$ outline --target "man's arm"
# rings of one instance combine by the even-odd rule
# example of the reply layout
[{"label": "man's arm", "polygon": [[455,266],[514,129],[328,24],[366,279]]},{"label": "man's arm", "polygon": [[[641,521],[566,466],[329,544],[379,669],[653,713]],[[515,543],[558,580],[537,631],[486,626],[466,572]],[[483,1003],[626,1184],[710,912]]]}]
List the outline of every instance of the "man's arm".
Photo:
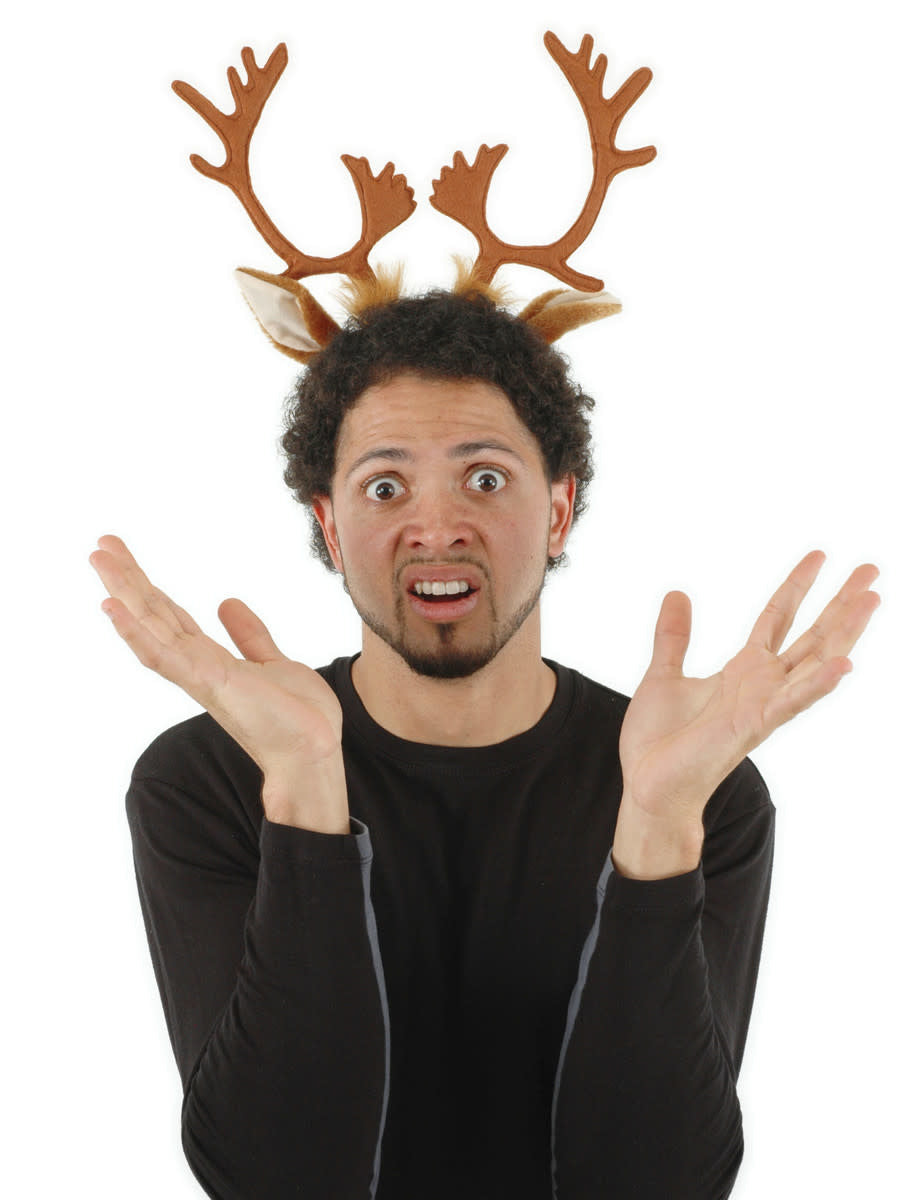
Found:
[{"label": "man's arm", "polygon": [[[554,1187],[561,1200],[603,1200],[623,1191],[635,1197],[721,1200],[730,1193],[743,1153],[742,1121],[735,1089],[756,978],[770,883],[775,809],[748,754],[780,726],[830,693],[853,667],[848,656],[881,600],[868,588],[880,571],[870,562],[855,569],[809,630],[781,652],[801,602],[817,576],[826,555],[814,550],[802,559],[766,604],[744,647],[720,671],[705,679],[683,674],[691,630],[691,601],[679,590],[666,594],[655,625],[653,658],[623,717],[619,740],[624,812],[598,884],[598,915],[583,952],[567,1023],[554,1097]],[[752,790],[754,801],[731,813],[711,801],[728,787]],[[699,826],[705,829],[702,863],[695,865]],[[709,807],[722,816],[710,831],[704,814]]]},{"label": "man's arm", "polygon": [[237,598],[226,599],[217,612],[243,659],[206,635],[190,615],[150,581],[120,537],[104,534],[89,560],[110,593],[102,607],[140,663],[180,687],[207,711],[158,737],[135,764],[126,800],[139,896],[157,981],[183,1086],[182,1143],[191,1167],[208,1194],[221,1200],[281,1200],[285,1196],[363,1198],[375,1193],[389,1082],[389,1030],[383,974],[369,889],[371,853],[369,830],[350,817],[341,745],[342,713],[337,696],[319,673],[283,654],[258,616]]},{"label": "man's arm", "polygon": [[[220,1200],[254,1200],[295,1196],[366,1200],[375,1194],[388,1089],[389,1032],[385,991],[369,889],[371,848],[369,829],[352,817],[350,835],[317,832],[265,819],[256,838],[235,777],[240,751],[216,729],[217,751],[200,739],[174,730],[163,735],[142,756],[133,773],[126,801],[141,908],[171,1042],[183,1084],[181,1142],[191,1169],[207,1194]],[[205,729],[205,715],[185,727]]]},{"label": "man's arm", "polygon": [[552,1168],[555,1200],[610,1200],[622,1194],[636,1200],[721,1200],[730,1194],[743,1154],[742,1118],[736,1088],[754,996],[770,888],[775,810],[755,765],[747,758],[718,789],[713,809],[724,818],[705,838],[701,862],[694,870],[660,879],[634,879],[621,875],[609,854],[599,880],[597,918],[585,944],[569,1009],[554,1097],[552,1121]]}]

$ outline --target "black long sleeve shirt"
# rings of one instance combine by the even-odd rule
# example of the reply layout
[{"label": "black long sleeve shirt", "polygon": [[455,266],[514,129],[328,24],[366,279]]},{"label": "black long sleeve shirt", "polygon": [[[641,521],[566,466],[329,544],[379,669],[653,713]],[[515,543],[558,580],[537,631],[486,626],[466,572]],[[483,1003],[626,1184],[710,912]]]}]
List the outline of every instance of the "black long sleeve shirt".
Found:
[{"label": "black long sleeve shirt", "polygon": [[371,718],[354,689],[349,668],[357,655],[319,669],[341,701],[351,833],[324,834],[266,820],[260,768],[206,711],[161,733],[137,759],[126,800],[142,914],[183,1093],[181,1140],[191,1169],[209,1197],[231,1200],[719,1200],[731,1191],[743,1153],[742,1119],[736,1089],[753,1002],[770,888],[775,809],[761,775],[748,757],[726,777],[707,803],[702,860],[694,871],[659,881],[621,877],[610,856],[623,784],[617,745],[629,698],[547,659],[558,678],[553,702],[534,727],[497,745],[443,748],[394,737]]}]

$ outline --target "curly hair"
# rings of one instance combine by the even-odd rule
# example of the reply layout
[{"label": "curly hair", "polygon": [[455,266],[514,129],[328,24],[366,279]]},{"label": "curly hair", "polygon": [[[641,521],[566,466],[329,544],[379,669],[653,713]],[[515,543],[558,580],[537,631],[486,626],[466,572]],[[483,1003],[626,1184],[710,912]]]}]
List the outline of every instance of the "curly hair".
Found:
[{"label": "curly hair", "polygon": [[[569,379],[567,360],[526,323],[499,306],[488,294],[466,294],[434,288],[422,296],[404,297],[366,309],[350,317],[329,343],[312,357],[286,400],[285,430],[278,443],[288,459],[283,479],[312,517],[311,551],[332,572],[335,568],[311,505],[316,495],[330,496],[338,436],[344,416],[365,390],[404,372],[435,380],[482,380],[503,390],[522,420],[541,446],[548,483],[573,473],[576,479],[573,524],[586,508],[586,489],[593,475],[590,426],[586,414],[596,402]],[[548,571],[563,565],[566,555],[547,559]]]}]

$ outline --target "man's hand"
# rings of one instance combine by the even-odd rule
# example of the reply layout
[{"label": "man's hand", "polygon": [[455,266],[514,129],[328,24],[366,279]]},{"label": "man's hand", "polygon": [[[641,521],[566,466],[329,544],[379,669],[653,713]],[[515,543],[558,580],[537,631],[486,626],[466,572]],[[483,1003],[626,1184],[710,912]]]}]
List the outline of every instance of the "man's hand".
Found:
[{"label": "man's hand", "polygon": [[682,591],[672,591],[665,596],[655,629],[653,658],[624,716],[619,746],[624,781],[623,804],[631,807],[634,820],[646,828],[685,832],[699,828],[706,803],[722,780],[774,730],[830,692],[853,666],[847,657],[882,598],[868,589],[880,570],[870,562],[856,568],[813,626],[783,653],[778,653],[803,599],[818,575],[826,554],[816,549],[805,556],[775,593],[757,621],[745,646],[723,669],[705,680],[682,675],[691,632],[691,601]]},{"label": "man's hand", "polygon": [[[111,596],[101,606],[141,663],[182,688],[214,717],[260,767],[265,777],[264,795],[284,797],[284,822],[324,832],[348,831],[349,825],[341,747],[342,711],[335,693],[316,671],[281,654],[262,621],[239,599],[225,599],[218,609],[219,617],[245,660],[240,660],[202,632],[190,615],[150,582],[120,538],[104,534],[89,560]],[[297,813],[293,802],[300,784],[310,804]],[[316,816],[316,825],[295,819]]]}]

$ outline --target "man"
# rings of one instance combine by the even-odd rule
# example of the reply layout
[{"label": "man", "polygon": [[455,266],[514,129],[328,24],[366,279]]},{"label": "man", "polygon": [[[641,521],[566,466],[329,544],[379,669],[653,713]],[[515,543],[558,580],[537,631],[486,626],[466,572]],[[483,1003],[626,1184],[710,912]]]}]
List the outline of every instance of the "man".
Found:
[{"label": "man", "polygon": [[90,558],[111,596],[102,605],[141,662],[186,690],[206,711],[160,734],[137,760],[127,797],[141,907],[183,1092],[182,1144],[195,1176],[212,1197],[528,1198],[688,1200],[729,1196],[744,1150],[737,1082],[753,1002],[770,886],[775,808],[748,752],[785,721],[834,688],[877,602],[874,565],[859,566],[809,631],[782,654],[781,646],[824,555],[809,553],[773,596],[743,650],[710,679],[686,679],[681,670],[690,635],[690,601],[681,591],[667,594],[656,625],[653,662],[632,699],[540,655],[540,595],[546,574],[561,558],[591,472],[585,396],[569,380],[558,354],[492,301],[438,292],[377,307],[333,340],[302,377],[289,414],[286,481],[314,515],[314,550],[342,579],[362,621],[362,651],[315,670],[287,658],[244,602],[228,598],[217,610],[242,659],[205,636],[188,614],[148,581],[122,541],[108,534]]}]

